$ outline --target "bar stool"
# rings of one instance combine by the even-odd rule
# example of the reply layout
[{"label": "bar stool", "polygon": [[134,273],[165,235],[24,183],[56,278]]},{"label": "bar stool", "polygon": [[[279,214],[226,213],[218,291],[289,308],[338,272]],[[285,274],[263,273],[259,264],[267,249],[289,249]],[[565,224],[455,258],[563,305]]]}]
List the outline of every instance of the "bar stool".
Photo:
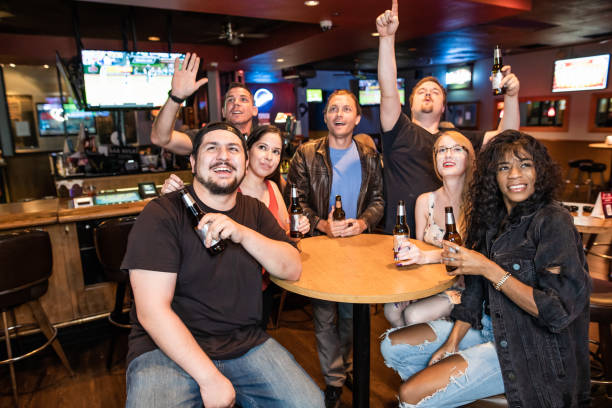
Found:
[{"label": "bar stool", "polygon": [[[0,308],[2,312],[4,339],[6,341],[7,359],[0,361],[0,365],[9,364],[14,402],[18,407],[18,397],[14,363],[39,352],[51,345],[71,376],[74,375],[67,358],[57,338],[57,328],[51,325],[47,316],[38,299],[46,293],[48,288],[48,280],[52,273],[52,250],[49,235],[46,231],[28,230],[8,234],[0,235],[0,263],[2,270],[0,277]],[[48,340],[40,347],[21,355],[13,357],[10,338],[12,330],[17,337],[17,329],[36,325],[18,325],[15,319],[13,309],[27,303],[41,331]],[[9,328],[7,314],[12,313],[14,326]]]},{"label": "bar stool", "polygon": [[598,345],[597,351],[592,353],[593,362],[601,367],[591,372],[597,372],[591,378],[591,384],[607,386],[607,397],[612,400],[612,334],[611,330],[612,320],[612,283],[604,280],[597,279],[593,279],[593,291],[590,297],[590,321],[598,324],[599,338],[599,342],[590,341]]},{"label": "bar stool", "polygon": [[583,184],[582,178],[583,174],[580,170],[580,166],[584,164],[592,164],[594,160],[588,159],[576,159],[568,162],[568,171],[565,178],[566,189],[570,187],[569,195],[566,197],[566,201],[582,201],[576,196],[578,191]]},{"label": "bar stool", "polygon": [[[580,172],[586,173],[587,177],[584,183],[587,187],[587,201],[592,203],[591,198],[592,191],[594,186],[597,186],[599,190],[603,189],[604,183],[603,173],[608,167],[603,163],[598,163],[592,162],[590,163],[583,163],[579,165]],[[593,178],[593,173],[599,174],[599,183],[595,185]]]},{"label": "bar stool", "polygon": [[107,220],[98,225],[94,231],[94,241],[98,258],[103,267],[107,279],[117,283],[115,298],[115,305],[108,318],[109,321],[113,327],[113,332],[106,366],[110,369],[112,365],[115,346],[119,333],[117,329],[130,329],[129,314],[123,312],[124,299],[126,292],[129,288],[129,272],[120,268],[126,249],[128,240],[128,236],[137,217],[125,217],[123,218]]}]

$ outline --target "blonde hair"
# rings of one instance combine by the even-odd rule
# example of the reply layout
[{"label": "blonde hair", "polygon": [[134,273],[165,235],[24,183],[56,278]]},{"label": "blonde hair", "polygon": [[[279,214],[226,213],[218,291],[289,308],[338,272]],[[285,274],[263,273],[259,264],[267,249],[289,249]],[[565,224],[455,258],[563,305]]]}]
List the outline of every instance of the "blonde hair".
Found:
[{"label": "blonde hair", "polygon": [[459,132],[454,130],[450,130],[442,133],[435,142],[432,154],[433,156],[434,170],[437,177],[442,181],[444,181],[438,170],[436,157],[441,138],[447,136],[454,140],[459,145],[464,148],[467,153],[466,164],[464,175],[464,180],[461,194],[460,213],[457,218],[457,226],[462,236],[465,236],[465,213],[467,209],[467,199],[469,187],[473,176],[476,158],[474,149],[469,139]]}]

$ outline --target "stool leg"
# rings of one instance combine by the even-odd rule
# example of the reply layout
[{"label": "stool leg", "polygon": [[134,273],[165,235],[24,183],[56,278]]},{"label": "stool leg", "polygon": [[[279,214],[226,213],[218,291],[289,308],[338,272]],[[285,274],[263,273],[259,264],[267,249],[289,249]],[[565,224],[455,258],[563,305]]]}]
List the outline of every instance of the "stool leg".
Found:
[{"label": "stool leg", "polygon": [[[2,312],[3,326],[6,343],[7,355],[8,359],[12,359],[12,352],[8,327],[7,313],[4,309]],[[18,398],[17,387],[15,371],[13,362],[9,362],[9,366],[11,378],[13,394],[14,402],[16,407],[19,407]]]},{"label": "stool leg", "polygon": [[280,323],[281,313],[282,313],[287,294],[287,291],[283,288],[280,298],[277,315],[274,326],[274,329],[278,329]]},{"label": "stool leg", "polygon": [[[610,325],[610,321],[606,322],[598,322],[599,330],[599,339],[602,357],[604,375],[604,379],[609,381],[612,380],[612,337]],[[612,386],[607,386],[607,395],[612,397]]]},{"label": "stool leg", "polygon": [[[28,302],[34,316],[39,325],[42,332],[46,337],[48,339],[52,337],[54,333],[54,329],[51,325],[46,314],[42,308],[37,298],[35,300]],[[58,356],[68,371],[71,377],[75,375],[71,368],[67,358],[57,338],[51,344],[55,351]]]}]

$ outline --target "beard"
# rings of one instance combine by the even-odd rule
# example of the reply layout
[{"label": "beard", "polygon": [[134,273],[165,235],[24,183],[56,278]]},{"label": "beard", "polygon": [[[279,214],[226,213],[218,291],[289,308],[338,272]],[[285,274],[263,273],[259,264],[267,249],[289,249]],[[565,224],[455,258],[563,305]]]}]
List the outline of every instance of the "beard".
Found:
[{"label": "beard", "polygon": [[[245,176],[244,172],[241,177],[236,176],[230,183],[226,185],[222,185],[215,182],[210,175],[206,180],[199,172],[195,171],[193,174],[195,179],[203,185],[211,194],[220,195],[228,195],[234,193],[238,188]],[[229,166],[235,171],[236,170],[231,164],[226,164]],[[213,167],[220,163],[215,163],[210,167]],[[197,161],[195,166],[197,170]]]},{"label": "beard", "polygon": [[432,103],[428,103],[428,104],[423,103],[421,106],[421,112],[424,113],[429,113],[433,112],[433,105]]}]

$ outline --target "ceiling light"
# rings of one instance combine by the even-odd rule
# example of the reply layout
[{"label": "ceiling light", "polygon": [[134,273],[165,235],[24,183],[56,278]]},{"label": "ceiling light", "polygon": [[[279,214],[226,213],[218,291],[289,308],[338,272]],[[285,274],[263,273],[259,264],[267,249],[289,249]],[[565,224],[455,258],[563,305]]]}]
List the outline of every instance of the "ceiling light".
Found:
[{"label": "ceiling light", "polygon": [[417,50],[418,49],[414,48],[408,48],[408,50],[406,51],[413,52]]},{"label": "ceiling light", "polygon": [[10,63],[9,66],[13,68],[17,67],[16,66],[16,64],[12,63]]},{"label": "ceiling light", "polygon": [[303,3],[307,6],[312,7],[319,5],[319,1],[317,0],[308,0]]},{"label": "ceiling light", "polygon": [[371,32],[371,36],[374,37],[378,37],[381,35],[377,32],[373,32],[372,34]]},{"label": "ceiling light", "polygon": [[48,69],[49,67],[49,65],[48,64],[44,64],[43,67],[43,68]]},{"label": "ceiling light", "polygon": [[276,61],[277,62],[281,63],[285,61],[283,58],[277,58]]},{"label": "ceiling light", "polygon": [[149,36],[148,39],[150,41],[160,41],[160,37],[154,36]]}]

